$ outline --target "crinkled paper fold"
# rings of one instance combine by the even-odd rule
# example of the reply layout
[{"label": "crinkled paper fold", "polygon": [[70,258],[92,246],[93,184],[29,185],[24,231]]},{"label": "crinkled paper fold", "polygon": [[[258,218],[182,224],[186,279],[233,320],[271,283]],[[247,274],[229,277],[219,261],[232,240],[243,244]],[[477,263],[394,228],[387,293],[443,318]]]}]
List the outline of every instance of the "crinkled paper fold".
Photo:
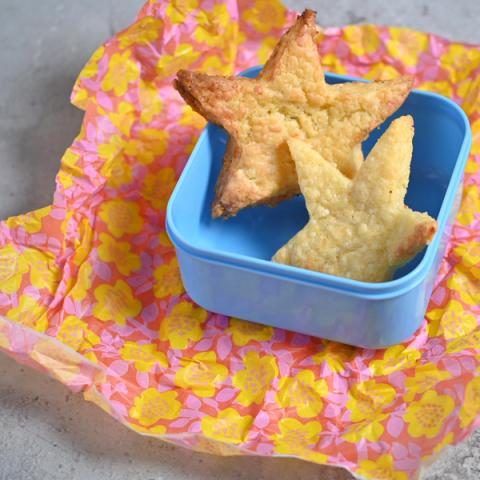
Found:
[{"label": "crinkled paper fold", "polygon": [[279,36],[295,17],[279,3],[268,0],[191,0],[164,2],[153,0],[144,6],[134,24],[100,47],[82,71],[72,93],[72,102],[86,112],[81,131],[62,159],[52,206],[3,221],[0,231],[0,347],[16,359],[41,369],[96,403],[130,428],[193,449],[225,455],[251,454],[288,457],[345,467],[360,477],[402,480],[413,478],[423,462],[449,444],[458,443],[480,424],[480,48],[405,29],[368,26],[325,29],[318,47],[327,70],[373,79],[387,78],[406,73],[415,75],[416,86],[452,97],[468,113],[475,137],[465,176],[463,201],[423,326],[404,344],[377,351],[358,349],[207,312],[190,300],[181,283],[175,252],[165,232],[165,209],[170,193],[205,122],[189,109],[172,87],[172,77],[182,67],[229,75],[265,61]]}]

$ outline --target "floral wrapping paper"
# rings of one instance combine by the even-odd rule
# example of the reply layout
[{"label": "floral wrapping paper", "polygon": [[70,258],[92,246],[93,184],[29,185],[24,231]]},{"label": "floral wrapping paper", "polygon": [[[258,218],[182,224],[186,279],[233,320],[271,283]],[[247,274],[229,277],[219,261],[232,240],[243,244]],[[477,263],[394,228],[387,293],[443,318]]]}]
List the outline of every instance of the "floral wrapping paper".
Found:
[{"label": "floral wrapping paper", "polygon": [[360,477],[388,480],[406,480],[416,475],[421,465],[447,445],[459,443],[480,424],[480,48],[405,29],[366,25],[324,29],[318,46],[327,70],[373,79],[393,77],[405,73],[414,75],[417,87],[445,94],[461,105],[471,119],[474,141],[466,172],[463,201],[422,327],[406,343],[377,351],[355,348],[208,312],[191,302],[182,285],[174,249],[165,232],[165,209],[170,194],[205,121],[186,106],[171,85],[178,68],[200,69],[211,73],[232,74],[265,61],[282,32],[296,16],[272,0],[177,0],[170,3],[152,0],[143,7],[135,23],[99,48],[84,68],[73,89],[72,102],[86,112],[81,131],[62,158],[53,205],[0,223],[0,348],[18,360],[50,374],[134,430],[199,451],[228,455],[288,456],[343,467]]}]

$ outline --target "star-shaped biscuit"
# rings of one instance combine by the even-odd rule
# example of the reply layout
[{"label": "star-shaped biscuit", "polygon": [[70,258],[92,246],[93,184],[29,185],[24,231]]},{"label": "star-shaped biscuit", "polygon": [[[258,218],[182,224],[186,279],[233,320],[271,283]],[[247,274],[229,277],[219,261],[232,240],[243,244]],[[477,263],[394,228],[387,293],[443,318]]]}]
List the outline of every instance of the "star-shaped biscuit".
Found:
[{"label": "star-shaped biscuit", "polygon": [[404,116],[394,121],[376,144],[352,181],[325,159],[322,149],[319,153],[303,141],[294,139],[288,142],[296,167],[300,188],[304,196],[310,217],[309,223],[274,255],[273,261],[362,281],[376,282],[388,280],[396,268],[410,259],[430,241],[436,230],[436,221],[426,214],[413,211],[403,204],[408,184],[412,152],[413,124],[412,116]]},{"label": "star-shaped biscuit", "polygon": [[315,12],[306,10],[279,42],[258,78],[224,77],[183,70],[178,72],[175,86],[187,103],[208,120],[222,126],[230,135],[224,159],[223,169],[218,180],[212,211],[214,217],[235,215],[242,208],[262,203],[272,204],[299,193],[299,189],[294,166],[286,142],[290,138],[304,139],[315,149],[322,147],[325,159],[335,164],[346,176],[353,177],[362,159],[360,144],[369,134],[403,103],[411,88],[411,80],[408,76],[382,82],[328,85],[325,81],[315,38],[318,32],[315,22]]}]

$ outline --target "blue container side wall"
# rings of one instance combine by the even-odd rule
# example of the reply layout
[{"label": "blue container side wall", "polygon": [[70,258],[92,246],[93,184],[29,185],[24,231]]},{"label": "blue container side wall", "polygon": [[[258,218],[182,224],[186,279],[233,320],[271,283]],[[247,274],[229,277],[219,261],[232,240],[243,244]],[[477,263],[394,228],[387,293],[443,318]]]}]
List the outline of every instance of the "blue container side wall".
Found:
[{"label": "blue container side wall", "polygon": [[421,283],[415,288],[397,297],[384,300],[374,300],[358,297],[348,297],[342,292],[320,290],[316,287],[286,280],[276,279],[254,272],[232,266],[227,266],[192,256],[188,253],[179,250],[178,255],[184,285],[192,299],[204,308],[214,312],[319,337],[368,348],[381,348],[401,342],[413,334],[420,325],[423,318],[426,292],[426,285]]}]

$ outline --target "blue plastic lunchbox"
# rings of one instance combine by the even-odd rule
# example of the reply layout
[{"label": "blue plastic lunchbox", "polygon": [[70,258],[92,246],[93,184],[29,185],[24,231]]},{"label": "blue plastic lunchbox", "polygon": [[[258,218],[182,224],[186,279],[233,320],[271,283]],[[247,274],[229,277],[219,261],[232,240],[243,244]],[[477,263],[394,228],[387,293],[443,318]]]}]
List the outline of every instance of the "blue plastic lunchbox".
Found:
[{"label": "blue plastic lunchbox", "polygon": [[[167,210],[167,231],[176,249],[183,281],[187,292],[194,301],[210,311],[361,347],[382,348],[404,341],[418,329],[424,317],[434,283],[461,200],[463,175],[471,144],[471,132],[467,116],[454,102],[436,94],[413,90],[399,111],[372,134],[364,144],[365,155],[395,116],[413,115],[415,127],[414,150],[406,204],[415,210],[426,211],[438,221],[438,231],[430,245],[406,265],[399,269],[391,281],[380,283],[362,282],[270,262],[271,256],[306,224],[308,217],[303,198],[299,196],[283,202],[274,208],[264,206],[244,209],[235,217],[227,220],[211,218],[211,204],[227,141],[227,132],[210,123],[200,137],[170,199]],[[360,80],[351,77],[326,73],[326,81],[331,84]],[[255,67],[242,74],[254,78],[262,67]]]}]

